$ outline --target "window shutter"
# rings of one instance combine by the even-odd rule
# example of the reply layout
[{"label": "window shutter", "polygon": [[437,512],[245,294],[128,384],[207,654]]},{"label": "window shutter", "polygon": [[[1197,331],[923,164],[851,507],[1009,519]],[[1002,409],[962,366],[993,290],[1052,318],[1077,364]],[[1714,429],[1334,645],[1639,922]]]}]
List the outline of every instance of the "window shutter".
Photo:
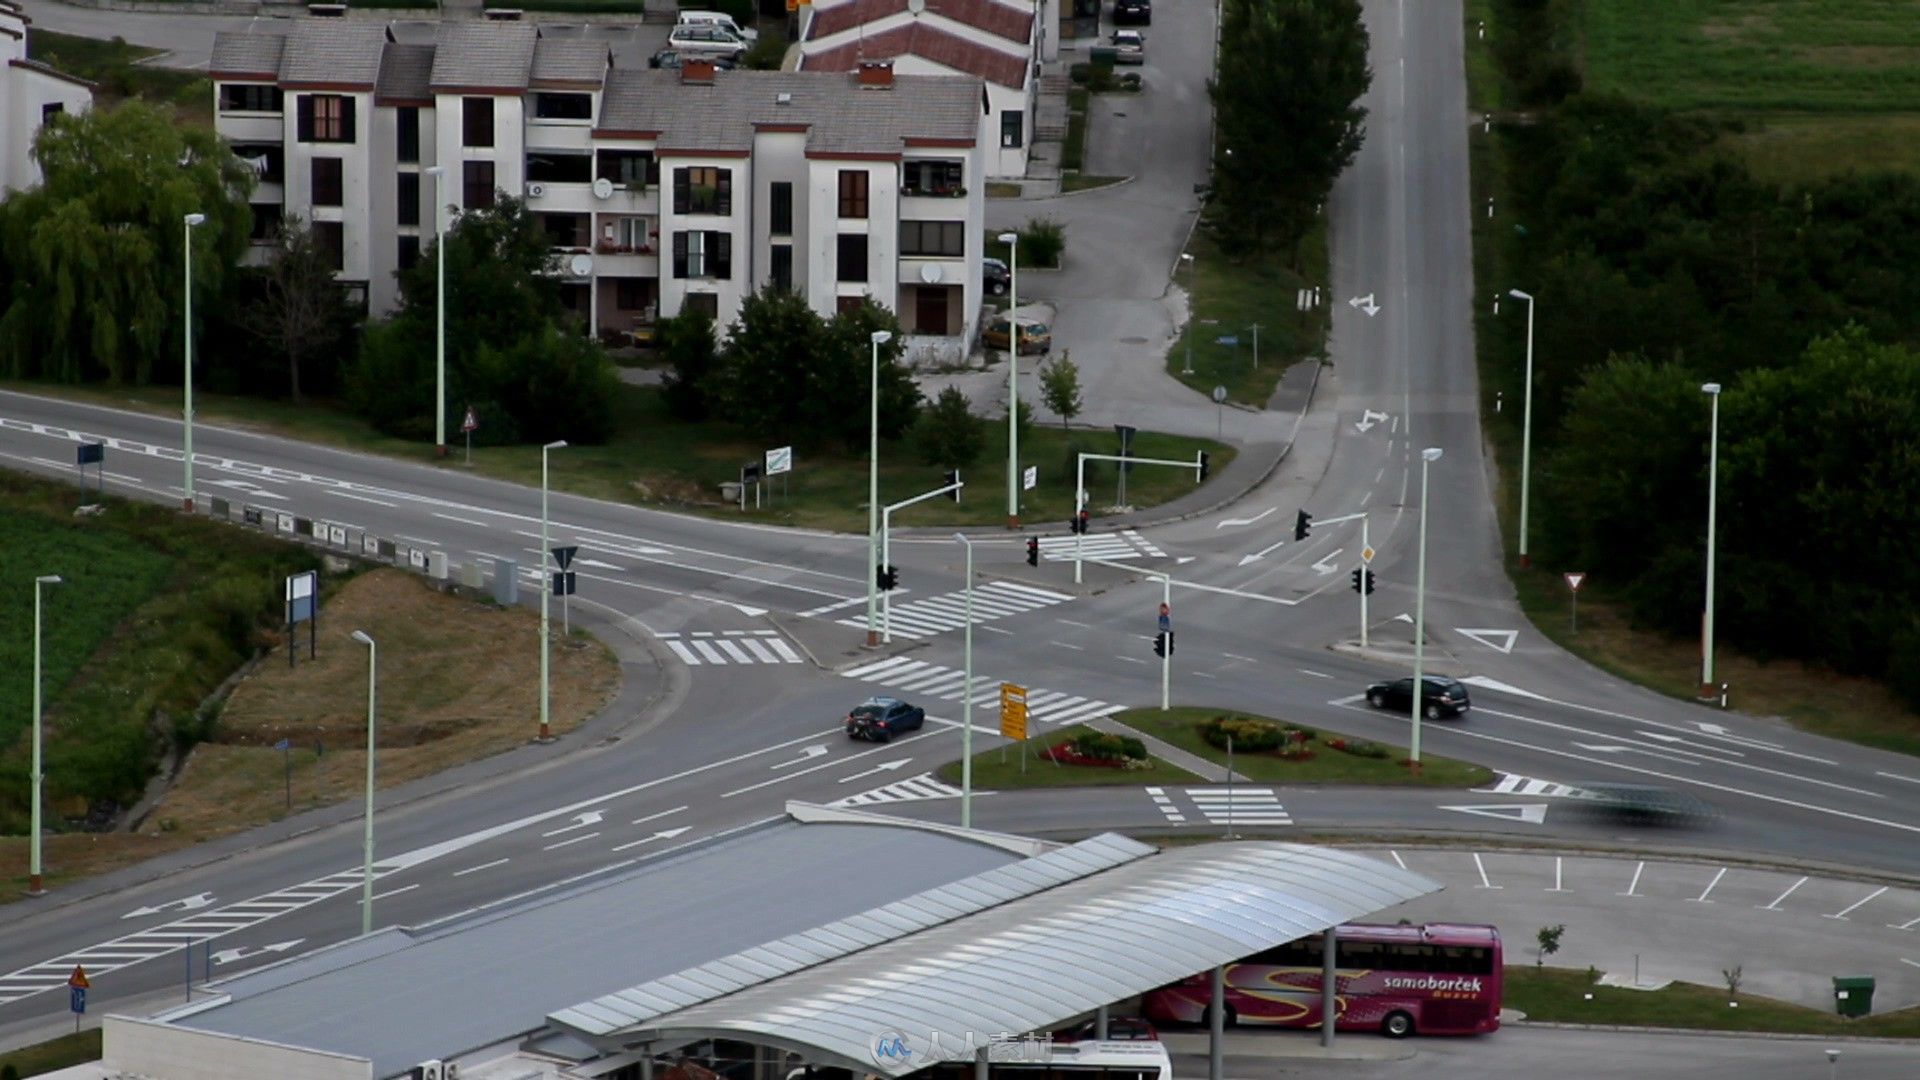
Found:
[{"label": "window shutter", "polygon": [[352,143],[356,141],[356,118],[355,111],[356,101],[352,96],[341,95],[340,100],[343,119],[342,124],[343,142]]},{"label": "window shutter", "polygon": [[685,214],[690,212],[691,198],[689,168],[676,168],[673,172],[673,202],[675,214]]},{"label": "window shutter", "polygon": [[311,142],[313,138],[313,96],[304,94],[297,97],[297,139],[302,142]]},{"label": "window shutter", "polygon": [[672,244],[672,276],[677,279],[685,279],[687,275],[687,233],[682,231],[673,233]]},{"label": "window shutter", "polygon": [[717,170],[718,174],[717,193],[717,213],[723,216],[730,215],[732,211],[731,202],[731,169],[726,169]]},{"label": "window shutter", "polygon": [[731,280],[731,234],[727,232],[711,232],[709,236],[709,247],[714,253],[714,277],[723,280]]}]

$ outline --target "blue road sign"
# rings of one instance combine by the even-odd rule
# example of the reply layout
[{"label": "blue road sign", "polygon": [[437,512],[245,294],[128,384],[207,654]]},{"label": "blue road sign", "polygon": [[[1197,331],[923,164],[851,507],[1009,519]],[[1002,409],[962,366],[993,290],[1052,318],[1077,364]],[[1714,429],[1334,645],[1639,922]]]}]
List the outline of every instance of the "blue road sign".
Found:
[{"label": "blue road sign", "polygon": [[1171,627],[1171,622],[1170,615],[1163,614],[1158,617],[1158,627],[1160,631],[1170,631]]},{"label": "blue road sign", "polygon": [[104,461],[104,443],[81,443],[77,448],[77,464],[82,466],[90,464],[99,464]]},{"label": "blue road sign", "polygon": [[272,746],[272,750],[284,752],[290,749],[290,741],[284,737]]},{"label": "blue road sign", "polygon": [[1216,343],[1223,346],[1236,347],[1239,343],[1239,338],[1235,335],[1224,335],[1216,338]]},{"label": "blue road sign", "polygon": [[86,1008],[87,988],[75,986],[70,988],[70,1011],[76,1014],[84,1014]]}]

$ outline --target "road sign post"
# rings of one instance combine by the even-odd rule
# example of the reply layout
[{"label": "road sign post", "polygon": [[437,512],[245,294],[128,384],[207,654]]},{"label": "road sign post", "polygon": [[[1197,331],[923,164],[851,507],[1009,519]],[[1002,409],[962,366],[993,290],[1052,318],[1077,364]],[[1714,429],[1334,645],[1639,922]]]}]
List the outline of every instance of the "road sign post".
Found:
[{"label": "road sign post", "polygon": [[[899,502],[881,508],[879,536],[880,555],[878,565],[891,571],[890,554],[890,521],[892,513],[930,499],[951,495],[957,499],[958,492],[966,486],[963,480],[956,479],[940,487]],[[891,585],[880,592],[880,607],[879,614],[881,643],[891,643],[890,608]]]},{"label": "road sign post", "polygon": [[82,966],[76,965],[67,982],[70,993],[70,1009],[75,1017],[75,1028],[76,1034],[80,1029],[80,1023],[86,1007],[87,992],[90,987],[90,981],[86,975]]},{"label": "road sign post", "polygon": [[552,586],[555,594],[561,596],[563,603],[563,637],[570,637],[570,597],[575,591],[576,580],[575,575],[569,568],[578,551],[577,544],[552,548],[552,554],[558,569],[554,574]]},{"label": "road sign post", "polygon": [[781,477],[782,501],[787,501],[789,493],[787,478],[792,469],[792,447],[788,446],[767,451],[765,455],[764,474],[770,478],[777,475]]},{"label": "road sign post", "polygon": [[98,492],[104,493],[104,442],[83,442],[76,447],[76,460],[79,473],[80,487],[84,498],[85,491],[85,471],[87,465],[95,465],[98,475]]},{"label": "road sign post", "polygon": [[1217,385],[1212,392],[1212,399],[1216,405],[1216,438],[1218,442],[1223,436],[1223,425],[1224,403],[1228,395],[1226,388],[1222,385]]},{"label": "road sign post", "polygon": [[1026,741],[1028,737],[1027,688],[1016,684],[1002,682],[1000,690],[1000,729],[1003,737],[1019,743],[1021,747],[1021,772],[1026,771]]},{"label": "road sign post", "polygon": [[1126,482],[1130,469],[1128,462],[1131,452],[1131,444],[1137,429],[1131,426],[1116,424],[1115,429],[1119,437],[1120,450],[1119,455],[1121,460],[1117,469],[1117,491],[1116,506],[1124,507],[1128,505],[1126,498]]},{"label": "road sign post", "polygon": [[1572,633],[1577,633],[1577,597],[1579,589],[1586,575],[1585,572],[1568,572],[1563,575],[1570,589],[1570,616]]},{"label": "road sign post", "polygon": [[1170,575],[1162,575],[1163,589],[1163,599],[1159,608],[1159,626],[1166,636],[1162,659],[1162,711],[1168,711],[1170,707],[1170,669],[1171,659],[1174,649],[1174,637],[1170,615],[1171,579]]},{"label": "road sign post", "polygon": [[283,754],[285,794],[285,802],[286,808],[289,813],[291,808],[290,787],[291,779],[290,740],[283,738],[274,745],[273,749]]},{"label": "road sign post", "polygon": [[[1205,452],[1198,452],[1192,462],[1161,459],[1153,459],[1086,453],[1077,455],[1076,472],[1076,490],[1074,509],[1076,514],[1084,514],[1087,501],[1085,485],[1085,466],[1088,461],[1125,461],[1129,467],[1142,464],[1162,465],[1195,469],[1196,483],[1200,482]],[[1082,584],[1084,555],[1083,556],[1084,531],[1075,532],[1074,557],[1075,570],[1074,579],[1076,584]]]},{"label": "road sign post", "polygon": [[303,573],[289,576],[285,582],[285,619],[288,632],[290,669],[295,665],[297,654],[297,625],[304,621],[310,626],[310,658],[317,657],[317,571],[308,571]]},{"label": "road sign post", "polygon": [[1369,646],[1369,630],[1368,591],[1365,587],[1364,579],[1374,555],[1368,536],[1369,520],[1363,516],[1362,571],[1363,581],[1360,596],[1361,643],[1364,649]]},{"label": "road sign post", "polygon": [[477,416],[473,407],[469,405],[466,409],[461,428],[465,441],[465,464],[470,467],[471,461],[472,432],[478,428]]}]

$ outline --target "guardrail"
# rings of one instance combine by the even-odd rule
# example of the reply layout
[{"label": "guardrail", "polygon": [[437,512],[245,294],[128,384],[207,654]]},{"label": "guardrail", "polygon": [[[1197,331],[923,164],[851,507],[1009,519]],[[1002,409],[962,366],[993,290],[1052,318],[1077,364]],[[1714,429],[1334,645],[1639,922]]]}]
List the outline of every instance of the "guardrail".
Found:
[{"label": "guardrail", "polygon": [[210,501],[210,517],[292,540],[341,556],[409,570],[435,581],[490,595],[503,606],[518,603],[519,565],[516,560],[488,559],[454,562],[446,552],[382,536],[352,525],[305,517],[271,508],[214,497]]}]

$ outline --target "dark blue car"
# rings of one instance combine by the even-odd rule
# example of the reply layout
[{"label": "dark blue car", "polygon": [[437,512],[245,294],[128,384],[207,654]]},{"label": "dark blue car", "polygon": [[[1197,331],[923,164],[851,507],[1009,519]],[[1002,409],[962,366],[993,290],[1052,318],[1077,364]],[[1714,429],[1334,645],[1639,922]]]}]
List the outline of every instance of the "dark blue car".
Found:
[{"label": "dark blue car", "polygon": [[874,697],[853,708],[846,717],[846,733],[852,738],[885,743],[899,733],[921,729],[925,719],[924,709],[890,697]]}]

